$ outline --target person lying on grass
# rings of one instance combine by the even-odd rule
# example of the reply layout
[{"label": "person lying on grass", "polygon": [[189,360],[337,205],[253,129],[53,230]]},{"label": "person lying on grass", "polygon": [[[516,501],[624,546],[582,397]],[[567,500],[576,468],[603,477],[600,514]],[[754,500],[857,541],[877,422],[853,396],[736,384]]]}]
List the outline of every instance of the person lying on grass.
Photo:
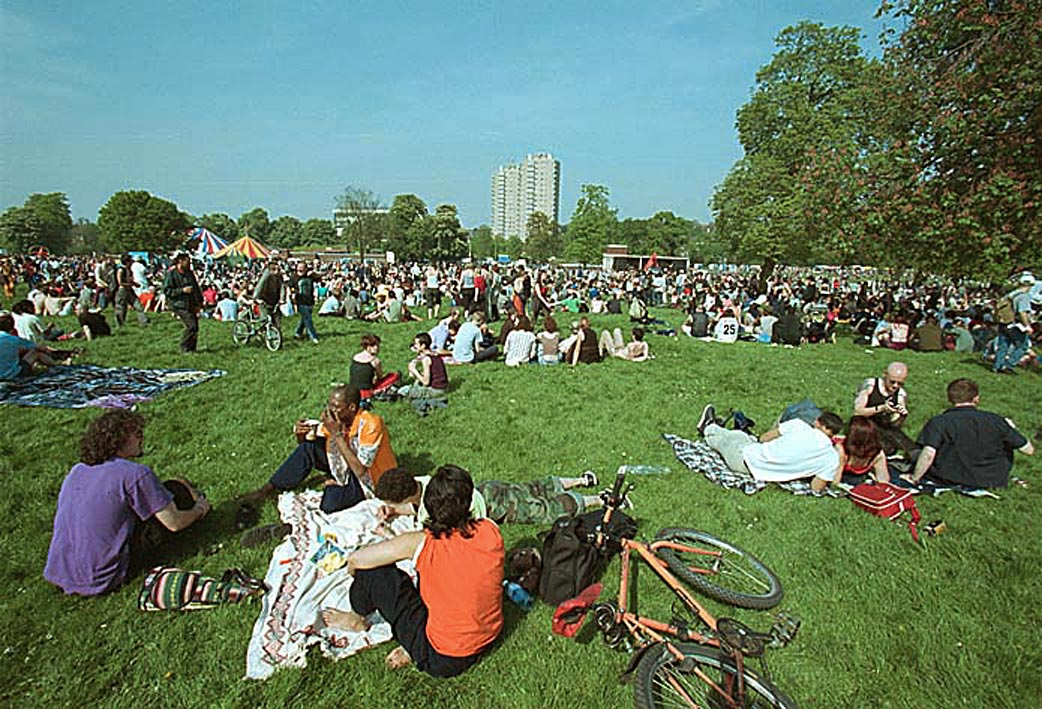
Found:
[{"label": "person lying on grass", "polygon": [[[478,483],[475,487],[470,511],[475,519],[488,518],[498,523],[551,524],[559,517],[578,514],[603,506],[603,501],[599,495],[584,495],[573,491],[578,487],[595,487],[598,483],[597,476],[590,470],[579,477],[567,478],[552,476],[524,483],[489,480]],[[384,504],[377,513],[384,521],[400,516],[415,516],[421,525],[430,517],[423,503],[425,491],[431,482],[430,476],[416,476],[402,468],[395,468],[386,472],[376,487],[375,494]]]},{"label": "person lying on grass", "polygon": [[833,482],[839,484],[856,485],[871,479],[877,482],[889,482],[890,478],[887,460],[882,448],[882,440],[878,427],[871,418],[860,416],[853,416],[849,423],[849,430],[847,436],[839,435],[833,436],[832,440],[840,461]]},{"label": "person lying on grass", "polygon": [[[322,620],[328,628],[358,632],[367,630],[367,617],[376,610],[392,626],[392,635],[400,644],[385,659],[390,668],[401,668],[413,662],[419,670],[436,677],[453,677],[471,667],[491,646],[503,629],[502,588],[505,544],[495,523],[487,519],[475,520],[470,511],[475,488],[469,473],[456,465],[440,466],[426,488],[422,501],[429,514],[422,531],[406,533],[356,551],[347,557],[347,571],[354,577],[349,594],[352,611],[323,610]],[[407,559],[414,559],[419,582],[419,590],[395,563]]]},{"label": "person lying on grass", "polygon": [[320,421],[297,420],[294,429],[298,445],[265,485],[239,498],[244,505],[254,506],[279,493],[298,487],[314,469],[332,476],[324,483],[321,511],[329,513],[349,508],[367,497],[367,490],[373,489],[385,471],[398,465],[383,418],[370,411],[363,410],[360,405],[361,398],[358,389],[340,384],[333,389]]},{"label": "person lying on grass", "polygon": [[124,410],[112,410],[89,423],[80,445],[80,462],[72,468],[61,486],[54,521],[54,529],[44,573],[45,578],[68,594],[91,596],[107,593],[121,586],[132,572],[146,568],[173,533],[187,528],[206,515],[212,507],[206,498],[185,481],[172,480],[162,483],[148,466],[132,461],[142,456],[144,420],[140,414]]},{"label": "person lying on grass", "polygon": [[640,327],[634,327],[631,332],[631,341],[627,344],[623,343],[623,338],[620,328],[615,328],[613,334],[606,330],[602,331],[599,340],[599,348],[602,357],[610,356],[636,362],[644,361],[650,358],[649,344],[644,341],[644,330]]}]

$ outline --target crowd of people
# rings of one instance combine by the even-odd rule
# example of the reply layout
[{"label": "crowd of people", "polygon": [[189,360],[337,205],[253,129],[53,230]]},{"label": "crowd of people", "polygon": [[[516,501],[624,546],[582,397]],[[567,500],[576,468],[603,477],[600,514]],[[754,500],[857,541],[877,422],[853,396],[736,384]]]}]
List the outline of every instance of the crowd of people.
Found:
[{"label": "crowd of people", "polygon": [[[275,321],[299,313],[296,337],[318,343],[321,333],[312,315],[394,323],[428,322],[414,334],[406,376],[384,370],[380,336],[366,332],[350,362],[348,383],[335,386],[318,418],[294,422],[296,445],[265,483],[239,497],[237,517],[246,547],[280,539],[290,531],[283,525],[255,526],[264,501],[321,479],[321,512],[332,514],[376,498],[382,519],[411,514],[423,528],[355,551],[347,558],[352,611],[327,610],[321,619],[329,628],[364,630],[370,613],[378,609],[400,643],[386,660],[394,668],[410,663],[435,676],[457,675],[476,661],[501,632],[504,547],[497,523],[551,523],[556,517],[597,508],[603,498],[577,490],[597,487],[597,477],[545,478],[522,484],[494,480],[475,484],[467,470],[444,464],[430,477],[419,477],[399,466],[386,422],[373,408],[373,400],[401,397],[424,402],[446,400],[453,368],[501,360],[506,366],[595,364],[609,358],[640,362],[653,358],[647,335],[678,336],[676,330],[650,313],[648,304],[681,312],[683,335],[728,343],[741,339],[786,345],[833,342],[841,325],[865,346],[978,352],[998,374],[1038,364],[1040,286],[1033,276],[1022,272],[1007,290],[931,279],[916,283],[855,269],[782,269],[763,280],[756,268],[605,272],[600,269],[487,265],[354,264],[307,258],[231,265],[181,254],[170,259],[9,257],[0,262],[0,281],[12,312],[0,314],[0,379],[16,379],[77,356],[46,343],[111,333],[103,312],[112,306],[117,329],[126,327],[132,309],[141,328],[150,326],[149,313],[168,310],[184,325],[179,347],[186,353],[198,349],[199,317],[234,320],[243,308],[257,308]],[[725,427],[711,404],[704,410],[697,429],[731,470],[766,483],[808,478],[813,491],[870,480],[920,487],[926,482],[987,488],[1007,485],[1014,452],[1032,455],[1033,445],[1008,418],[980,410],[980,388],[972,379],[955,379],[946,389],[951,408],[931,418],[916,438],[907,433],[909,366],[895,360],[878,376],[864,379],[851,403],[848,420],[803,401],[791,407],[761,436]],[[113,410],[92,421],[81,441],[80,460],[62,484],[44,577],[67,593],[90,596],[113,591],[144,565],[171,535],[206,517],[211,503],[186,480],[162,481],[140,462],[145,421],[136,413]],[[629,341],[621,329],[594,331],[589,314],[629,315]],[[412,558],[422,582],[418,589],[394,563]],[[79,326],[68,332],[40,319],[75,314]],[[28,297],[14,301],[17,281],[27,284]],[[557,325],[561,317],[572,321],[567,335]]]}]

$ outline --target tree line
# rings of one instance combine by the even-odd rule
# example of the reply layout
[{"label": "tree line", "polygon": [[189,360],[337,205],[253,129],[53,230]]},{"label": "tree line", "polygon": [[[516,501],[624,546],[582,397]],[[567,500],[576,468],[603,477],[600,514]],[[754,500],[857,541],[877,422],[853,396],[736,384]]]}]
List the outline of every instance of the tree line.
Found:
[{"label": "tree line", "polygon": [[777,52],[757,74],[753,97],[737,111],[736,126],[744,153],[711,199],[716,231],[739,260],[765,263],[858,263],[997,279],[1018,268],[1042,263],[1042,4],[1037,0],[886,0],[877,13],[902,28],[887,27],[881,35],[881,57],[871,59],[859,48],[859,29],[806,22],[784,29],[776,39]]}]

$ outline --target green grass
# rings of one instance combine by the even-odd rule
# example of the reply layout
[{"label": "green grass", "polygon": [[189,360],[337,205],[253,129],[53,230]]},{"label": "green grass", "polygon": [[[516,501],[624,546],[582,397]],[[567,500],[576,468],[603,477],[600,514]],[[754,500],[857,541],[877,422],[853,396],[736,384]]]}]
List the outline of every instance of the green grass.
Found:
[{"label": "green grass", "polygon": [[[1031,484],[1001,491],[1002,500],[973,500],[954,494],[919,500],[925,520],[944,518],[949,531],[916,549],[905,529],[860,512],[844,500],[799,498],[772,488],[751,497],[714,486],[678,465],[661,433],[694,436],[694,423],[705,402],[740,408],[762,425],[772,421],[786,404],[808,395],[847,416],[859,380],[882,371],[890,356],[844,343],[795,349],[651,337],[654,361],[641,364],[613,361],[598,366],[508,369],[499,364],[449,369],[455,390],[448,408],[419,419],[406,404],[380,405],[401,462],[420,473],[450,461],[470,469],[476,479],[518,479],[595,469],[605,481],[621,462],[670,465],[673,473],[640,479],[633,496],[643,536],[665,526],[692,526],[725,538],[759,555],[781,577],[787,593],[783,607],[803,617],[803,629],[792,647],[770,654],[773,680],[804,707],[1037,706],[1042,690],[1039,626],[1042,485],[1039,459],[1018,457],[1014,473]],[[142,614],[135,607],[140,578],[115,595],[96,599],[66,598],[42,579],[57,493],[76,456],[79,435],[96,412],[3,407],[0,471],[7,489],[0,533],[6,557],[0,577],[0,702],[7,706],[140,705],[451,707],[630,706],[633,691],[617,679],[628,658],[594,638],[585,644],[551,635],[551,609],[542,605],[526,616],[508,604],[505,637],[486,659],[459,678],[438,682],[411,669],[393,674],[381,664],[389,645],[334,664],[313,651],[308,668],[283,670],[265,682],[244,681],[245,651],[258,606],[234,606],[192,614]],[[263,576],[271,548],[242,550],[233,531],[233,496],[262,483],[292,448],[291,421],[319,413],[332,382],[344,381],[364,325],[320,319],[321,344],[289,342],[281,353],[232,345],[228,325],[204,321],[198,355],[177,355],[178,322],[161,314],[149,331],[135,327],[91,344],[82,361],[110,365],[224,368],[228,376],[147,402],[146,461],[162,477],[186,476],[204,488],[217,507],[201,528],[184,539],[180,564],[213,573],[238,565]],[[974,376],[982,385],[983,407],[1012,416],[1028,434],[1040,426],[1038,374],[996,378],[966,355],[908,353],[912,433],[943,407],[945,383],[958,376]],[[419,327],[376,325],[387,367],[405,370],[408,342]],[[646,572],[640,583],[643,609],[668,613],[669,596]],[[732,610],[709,603],[714,611],[766,629],[771,615]],[[525,525],[502,528],[509,545],[540,530]],[[626,324],[621,317],[594,317],[597,328]],[[604,577],[610,589],[618,577],[617,562]],[[225,546],[210,557],[202,553],[220,543]],[[276,519],[270,506],[263,521]]]}]

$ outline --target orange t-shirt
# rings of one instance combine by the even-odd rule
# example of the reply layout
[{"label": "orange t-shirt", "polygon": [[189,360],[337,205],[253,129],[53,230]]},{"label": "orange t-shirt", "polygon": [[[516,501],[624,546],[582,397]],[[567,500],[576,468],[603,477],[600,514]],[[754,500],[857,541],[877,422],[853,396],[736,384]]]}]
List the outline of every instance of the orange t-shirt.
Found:
[{"label": "orange t-shirt", "polygon": [[[362,464],[367,467],[368,475],[359,476],[359,480],[368,491],[374,490],[377,482],[385,471],[397,466],[396,457],[391,446],[390,437],[383,419],[374,413],[362,410],[358,412],[353,420],[346,437],[351,448]],[[326,439],[326,448],[332,474],[339,484],[345,485],[351,471],[336,449],[330,432],[323,424],[319,429],[319,435]]]},{"label": "orange t-shirt", "polygon": [[427,530],[416,558],[416,568],[419,578],[419,592],[428,610],[426,634],[431,644],[440,654],[452,657],[467,657],[478,652],[498,637],[503,627],[502,590],[504,559],[504,544],[497,525],[487,518],[476,522],[473,534],[469,539],[454,531],[449,537],[436,538]]}]

